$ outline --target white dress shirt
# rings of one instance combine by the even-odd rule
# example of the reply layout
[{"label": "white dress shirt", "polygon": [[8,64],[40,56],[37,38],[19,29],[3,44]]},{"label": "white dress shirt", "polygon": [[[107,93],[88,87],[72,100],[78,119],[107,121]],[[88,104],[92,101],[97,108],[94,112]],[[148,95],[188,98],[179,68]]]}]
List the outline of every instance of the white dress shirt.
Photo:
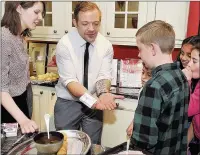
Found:
[{"label": "white dress shirt", "polygon": [[[84,54],[86,46],[86,42],[78,33],[77,28],[62,37],[59,41],[56,48],[56,58],[59,76],[60,76],[58,83],[55,88],[56,88],[57,96],[64,99],[73,100],[79,100],[71,94],[66,87],[68,83],[73,81],[78,82],[83,85],[84,65]],[[91,94],[95,93],[95,83],[102,79],[107,79],[111,80],[113,53],[113,49],[112,45],[105,37],[98,33],[96,40],[89,47],[89,55],[88,78],[88,90]]]}]

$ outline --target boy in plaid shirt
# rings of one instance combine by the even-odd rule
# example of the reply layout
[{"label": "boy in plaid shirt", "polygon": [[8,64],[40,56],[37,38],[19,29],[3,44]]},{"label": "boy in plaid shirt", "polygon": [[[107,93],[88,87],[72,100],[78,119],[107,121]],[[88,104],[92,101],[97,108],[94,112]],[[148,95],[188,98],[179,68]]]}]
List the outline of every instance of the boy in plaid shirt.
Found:
[{"label": "boy in plaid shirt", "polygon": [[171,25],[163,21],[157,20],[148,23],[139,29],[136,35],[136,40],[139,51],[139,55],[138,55],[149,69],[152,69],[152,77],[144,86],[142,91],[140,95],[138,106],[135,112],[133,123],[133,131],[131,139],[131,142],[135,145],[143,149],[149,150],[151,152],[156,155],[186,155],[187,151],[187,129],[188,119],[187,112],[189,100],[189,86],[186,78],[177,63],[173,63],[172,59],[171,54],[174,48],[175,42],[175,33]]}]

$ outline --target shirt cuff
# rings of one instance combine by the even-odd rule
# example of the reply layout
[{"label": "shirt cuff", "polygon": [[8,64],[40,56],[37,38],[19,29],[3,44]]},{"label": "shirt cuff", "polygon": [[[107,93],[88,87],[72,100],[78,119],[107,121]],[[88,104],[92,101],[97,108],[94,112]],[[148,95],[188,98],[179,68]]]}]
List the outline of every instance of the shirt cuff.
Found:
[{"label": "shirt cuff", "polygon": [[78,82],[78,80],[74,79],[68,79],[70,80],[65,80],[63,83],[65,87],[71,82]]},{"label": "shirt cuff", "polygon": [[94,98],[94,97],[87,93],[83,93],[85,94],[83,95],[79,98],[80,101],[90,108],[96,103],[97,99]]}]

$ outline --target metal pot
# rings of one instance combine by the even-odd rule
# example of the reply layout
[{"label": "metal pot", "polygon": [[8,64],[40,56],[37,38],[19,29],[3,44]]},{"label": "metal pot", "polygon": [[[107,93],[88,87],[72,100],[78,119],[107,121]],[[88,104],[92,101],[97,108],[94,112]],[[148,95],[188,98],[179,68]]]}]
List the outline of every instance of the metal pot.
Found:
[{"label": "metal pot", "polygon": [[35,146],[38,152],[40,153],[49,154],[53,154],[58,152],[58,151],[61,147],[63,143],[64,137],[62,133],[54,131],[52,131],[51,130],[49,138],[50,137],[48,140],[47,132],[42,132],[36,135],[33,139],[35,143]]}]

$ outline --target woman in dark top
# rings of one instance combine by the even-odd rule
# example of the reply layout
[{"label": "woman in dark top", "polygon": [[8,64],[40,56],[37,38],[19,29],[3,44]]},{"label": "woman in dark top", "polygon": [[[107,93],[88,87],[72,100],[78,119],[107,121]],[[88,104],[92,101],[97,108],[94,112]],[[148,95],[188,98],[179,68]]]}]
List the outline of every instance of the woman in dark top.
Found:
[{"label": "woman in dark top", "polygon": [[30,36],[30,30],[35,29],[37,24],[41,21],[45,14],[45,6],[44,2],[38,1],[5,1],[5,12],[1,22],[1,63],[0,67],[1,73],[1,96],[2,100],[1,105],[1,123],[9,123],[18,122],[20,126],[23,133],[35,132],[38,128],[35,122],[30,119],[27,102],[27,90],[30,83],[29,72],[29,68],[28,55],[26,50],[24,47],[24,37]]}]

